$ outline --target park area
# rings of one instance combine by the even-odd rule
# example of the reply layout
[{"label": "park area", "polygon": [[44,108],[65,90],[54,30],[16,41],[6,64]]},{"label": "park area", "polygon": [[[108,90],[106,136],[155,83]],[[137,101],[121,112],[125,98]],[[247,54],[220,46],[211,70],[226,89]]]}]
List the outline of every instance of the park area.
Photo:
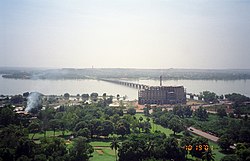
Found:
[{"label": "park area", "polygon": [[[90,159],[92,161],[114,161],[115,159],[115,152],[113,148],[112,150],[110,146],[111,144],[111,138],[114,137],[110,135],[108,138],[99,138],[92,141],[90,143],[94,150]],[[65,131],[64,133],[64,137],[62,131],[51,131],[47,131],[46,133],[46,137],[60,137],[65,139],[65,142],[68,148],[72,147],[73,142],[69,140],[71,140],[72,132],[70,131]],[[176,135],[173,135],[174,132],[170,129],[154,123],[152,119],[150,119],[150,122],[152,126],[151,131],[152,133],[156,130],[166,134],[166,136],[172,136],[178,139],[179,141],[183,136],[183,132],[179,133],[176,133]],[[221,150],[217,143],[213,142],[214,141],[209,141],[209,144],[212,148],[214,154],[215,160],[219,160],[225,155],[219,151]],[[38,143],[40,142],[40,139],[44,137],[44,133],[35,133],[35,135],[33,134],[29,134],[29,137],[34,139],[35,142]],[[141,116],[145,121],[146,117],[142,114],[137,114],[135,116],[138,120]],[[195,160],[196,158],[191,156],[190,153],[187,157],[191,160]],[[193,134],[191,136],[198,137],[197,135]]]}]

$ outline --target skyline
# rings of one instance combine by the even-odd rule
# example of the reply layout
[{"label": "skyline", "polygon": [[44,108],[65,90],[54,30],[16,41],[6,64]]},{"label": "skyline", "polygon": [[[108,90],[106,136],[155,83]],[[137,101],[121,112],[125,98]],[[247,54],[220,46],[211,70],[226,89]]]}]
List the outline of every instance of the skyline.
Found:
[{"label": "skyline", "polygon": [[250,69],[250,65],[247,60],[250,60],[250,19],[249,14],[250,6],[250,2],[246,1],[197,1],[193,0],[187,1],[169,1],[171,0],[143,1],[139,0],[133,1],[116,1],[112,0],[106,1],[97,0],[91,1],[58,1],[40,0],[38,1],[26,0],[19,1],[15,0],[8,1],[0,1],[0,13],[3,16],[0,21],[0,53],[0,66],[37,67],[66,68],[90,68],[93,66],[96,68],[143,68],[163,69],[174,68],[205,69]]}]

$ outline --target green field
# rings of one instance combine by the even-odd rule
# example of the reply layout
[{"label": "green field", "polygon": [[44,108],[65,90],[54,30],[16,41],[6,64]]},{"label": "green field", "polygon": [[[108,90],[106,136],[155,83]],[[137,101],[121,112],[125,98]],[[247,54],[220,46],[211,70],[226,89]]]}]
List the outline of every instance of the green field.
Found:
[{"label": "green field", "polygon": [[222,153],[219,151],[221,150],[217,143],[215,143],[211,141],[209,141],[209,144],[212,148],[213,152],[215,155],[215,160],[218,161],[223,157],[226,155]]},{"label": "green field", "polygon": [[[172,135],[174,133],[171,129],[165,128],[163,126],[153,123],[152,117],[151,119],[150,117],[150,122],[152,126],[151,132],[155,132],[153,131],[158,130],[164,133],[168,136]],[[139,117],[143,117],[143,120],[146,120],[147,117],[142,114],[137,114],[134,116],[136,116],[138,120]]]},{"label": "green field", "polygon": [[94,161],[115,161],[115,154],[114,149],[113,151],[110,147],[110,143],[112,142],[103,142],[99,141],[96,141],[89,143],[93,146],[94,150],[93,157],[89,160]]},{"label": "green field", "polygon": [[[44,137],[44,133],[36,133],[33,139],[36,140],[37,140]],[[46,137],[53,137],[54,135],[54,131],[47,131],[46,133]],[[56,131],[55,134],[55,136],[62,136],[62,131]],[[65,131],[65,134],[63,135],[68,136],[66,135],[71,135],[72,132],[70,131]],[[29,138],[32,138],[33,134],[34,133],[30,133],[29,136]]]},{"label": "green field", "polygon": [[95,141],[94,141],[90,143],[92,146],[96,147],[100,146],[98,147],[110,147],[111,142]]},{"label": "green field", "polygon": [[[92,141],[90,144],[93,146],[94,150],[93,157],[90,158],[90,161],[115,161],[115,152],[110,147],[110,141]],[[169,136],[173,135],[173,131],[167,128],[165,128],[160,125],[155,124],[151,118],[150,117],[150,122],[152,126],[151,132],[152,131],[158,130],[164,133],[168,136]],[[211,141],[209,141],[209,145],[213,147],[213,152],[215,155],[215,160],[218,161],[226,154],[221,153],[218,144],[215,143]],[[44,134],[42,133],[36,133],[34,139],[37,140],[44,137]],[[54,136],[54,132],[52,131],[47,131],[47,134],[46,132],[47,137],[52,137]],[[142,114],[138,114],[134,115],[138,118],[143,116],[143,120],[146,120],[146,117]],[[62,131],[56,131],[55,135],[58,136],[62,136]],[[68,131],[67,133],[65,130],[65,135],[71,135],[72,132]],[[183,135],[182,133],[178,133],[177,135],[178,137],[182,137]],[[195,160],[191,155],[188,155],[189,160],[190,159]],[[72,146],[72,142],[71,144],[67,144],[67,146],[68,148]],[[29,134],[30,139],[31,138],[33,134]],[[195,137],[197,136],[195,135],[194,135]]]}]

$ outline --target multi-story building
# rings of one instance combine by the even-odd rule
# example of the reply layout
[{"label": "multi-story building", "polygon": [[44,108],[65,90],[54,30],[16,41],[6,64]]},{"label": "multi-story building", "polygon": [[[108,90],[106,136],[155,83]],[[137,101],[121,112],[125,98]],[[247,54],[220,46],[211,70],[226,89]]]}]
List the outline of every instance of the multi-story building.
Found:
[{"label": "multi-story building", "polygon": [[185,104],[186,102],[186,94],[185,90],[183,86],[149,86],[149,87],[144,89],[140,89],[138,93],[138,103],[141,104]]}]

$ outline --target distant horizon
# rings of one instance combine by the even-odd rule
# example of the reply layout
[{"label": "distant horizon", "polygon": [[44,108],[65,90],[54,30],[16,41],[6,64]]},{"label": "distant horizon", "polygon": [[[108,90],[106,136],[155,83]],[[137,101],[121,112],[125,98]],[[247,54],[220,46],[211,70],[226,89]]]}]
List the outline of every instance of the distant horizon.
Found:
[{"label": "distant horizon", "polygon": [[94,68],[90,67],[79,67],[81,68],[77,67],[31,67],[25,66],[27,67],[23,66],[25,67],[19,66],[0,66],[0,68],[22,68],[33,69],[31,68],[36,69],[130,69],[151,70],[149,69],[156,70],[172,70],[170,69],[176,70],[174,69],[179,70],[250,70],[250,68],[142,68],[126,67],[95,67],[97,68],[93,67]]}]

